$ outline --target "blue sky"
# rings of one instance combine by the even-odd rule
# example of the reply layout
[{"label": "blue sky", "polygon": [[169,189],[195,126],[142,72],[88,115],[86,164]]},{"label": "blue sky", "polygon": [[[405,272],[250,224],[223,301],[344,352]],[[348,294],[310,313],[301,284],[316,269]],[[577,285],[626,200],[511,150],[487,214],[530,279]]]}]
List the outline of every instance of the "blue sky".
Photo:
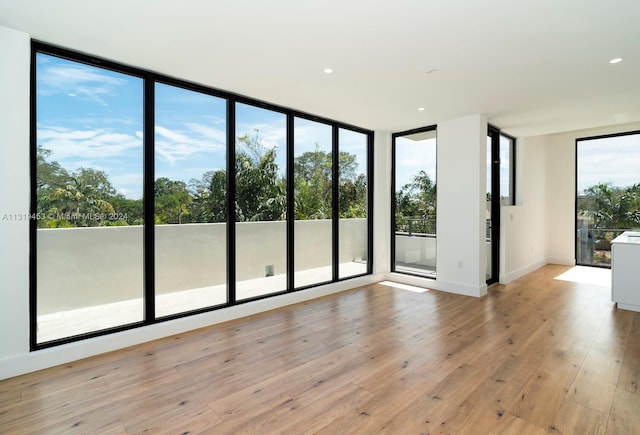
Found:
[{"label": "blue sky", "polygon": [[579,194],[582,194],[585,188],[601,183],[610,183],[614,186],[627,187],[640,182],[640,134],[578,141],[577,151],[578,173],[577,181]]},{"label": "blue sky", "polygon": [[[38,126],[37,135],[38,144],[52,151],[51,160],[57,161],[70,172],[82,167],[104,170],[117,191],[132,199],[142,198],[143,167],[143,81],[139,78],[58,58],[40,53],[37,57]],[[188,182],[192,179],[200,179],[204,172],[224,168],[226,156],[226,100],[163,84],[156,84],[155,133],[155,176]],[[239,103],[236,107],[236,136],[248,133],[252,136],[258,131],[261,145],[267,148],[277,148],[277,162],[283,174],[285,169],[286,118],[284,114]],[[314,150],[317,144],[322,151],[331,151],[331,126],[297,118],[294,123],[295,155]],[[340,149],[356,155],[360,172],[366,171],[366,135],[340,128]]]},{"label": "blue sky", "polygon": [[422,170],[426,172],[434,183],[436,182],[436,144],[435,131],[426,133],[427,136],[433,136],[435,137],[424,138],[425,134],[420,134],[415,136],[399,137],[396,138],[396,152],[395,159],[396,163],[395,184],[396,191],[398,191],[405,185],[411,182],[413,176],[417,174]]},{"label": "blue sky", "polygon": [[[52,151],[51,160],[56,160],[69,171],[90,167],[105,171],[116,189],[129,198],[141,198],[143,174],[143,79],[38,53],[37,60],[38,123],[37,130],[38,144]],[[166,177],[187,182],[201,178],[204,172],[225,167],[226,149],[226,100],[162,84],[156,84],[156,177]],[[602,182],[624,187],[640,182],[640,134],[578,142],[578,190]],[[257,128],[263,147],[278,149],[277,161],[283,173],[285,166],[286,119],[284,114],[239,103],[236,108],[236,135],[253,134]],[[424,170],[435,180],[435,138],[416,141],[398,137],[398,150],[397,159],[396,186],[403,186],[420,170]],[[295,118],[295,156],[315,149],[317,143],[321,150],[331,151],[331,128],[324,124]],[[360,172],[366,171],[365,135],[340,129],[340,148],[357,156]],[[501,191],[507,189],[507,175],[503,167]],[[504,163],[507,155],[501,155]]]}]

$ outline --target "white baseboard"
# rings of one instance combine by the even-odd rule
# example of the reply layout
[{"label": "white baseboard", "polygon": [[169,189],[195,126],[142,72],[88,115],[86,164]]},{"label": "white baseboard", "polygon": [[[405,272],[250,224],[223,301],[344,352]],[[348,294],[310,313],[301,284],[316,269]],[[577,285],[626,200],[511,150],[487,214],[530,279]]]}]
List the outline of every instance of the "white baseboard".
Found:
[{"label": "white baseboard", "polygon": [[552,264],[562,265],[571,266],[575,266],[576,262],[574,258],[561,258],[551,257],[547,259],[547,263]]},{"label": "white baseboard", "polygon": [[487,285],[483,284],[479,286],[473,286],[466,284],[459,283],[451,281],[444,281],[440,279],[433,279],[417,277],[414,276],[391,272],[388,275],[387,279],[395,282],[447,292],[467,296],[480,297],[486,295],[487,291]]},{"label": "white baseboard", "polygon": [[548,261],[540,260],[542,261],[535,262],[531,264],[508,273],[500,277],[500,283],[506,284],[511,282],[527,274],[532,272],[548,263]]}]

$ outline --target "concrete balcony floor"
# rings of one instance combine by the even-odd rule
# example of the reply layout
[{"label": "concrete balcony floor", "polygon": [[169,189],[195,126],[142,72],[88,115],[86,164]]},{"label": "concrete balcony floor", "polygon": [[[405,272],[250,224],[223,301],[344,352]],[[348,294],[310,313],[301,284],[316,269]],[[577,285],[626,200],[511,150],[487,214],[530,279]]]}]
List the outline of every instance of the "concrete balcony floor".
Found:
[{"label": "concrete balcony floor", "polygon": [[[143,317],[144,302],[142,297],[133,299],[46,314],[38,316],[38,342],[43,343],[53,340],[141,321]],[[216,285],[156,295],[156,316],[160,317],[223,304],[227,302],[226,284]],[[238,300],[246,299],[278,292],[286,288],[286,274],[271,276],[236,282],[236,295]],[[331,281],[331,267],[327,266],[299,271],[295,273],[296,287],[300,287]],[[339,264],[340,277],[347,277],[366,273],[366,263],[356,262]]]}]

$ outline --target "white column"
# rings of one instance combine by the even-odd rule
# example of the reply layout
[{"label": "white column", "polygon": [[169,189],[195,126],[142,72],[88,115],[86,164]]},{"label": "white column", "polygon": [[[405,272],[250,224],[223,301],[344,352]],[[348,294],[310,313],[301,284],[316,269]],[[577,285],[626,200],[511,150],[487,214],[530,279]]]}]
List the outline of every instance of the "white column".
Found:
[{"label": "white column", "polygon": [[374,217],[374,247],[373,270],[373,274],[388,273],[390,270],[390,252],[391,202],[391,133],[388,132],[376,131],[374,141]]},{"label": "white column", "polygon": [[30,42],[29,35],[3,27],[0,27],[0,108],[0,130],[2,137],[0,141],[0,337],[0,361],[29,353],[29,241],[28,232],[29,224],[27,219],[29,208],[29,124]]},{"label": "white column", "polygon": [[437,195],[438,199],[437,220],[437,288],[457,293],[475,296],[483,296],[487,290],[485,272],[486,251],[485,246],[486,172],[486,151],[487,121],[483,115],[477,114],[439,123],[437,130]]}]

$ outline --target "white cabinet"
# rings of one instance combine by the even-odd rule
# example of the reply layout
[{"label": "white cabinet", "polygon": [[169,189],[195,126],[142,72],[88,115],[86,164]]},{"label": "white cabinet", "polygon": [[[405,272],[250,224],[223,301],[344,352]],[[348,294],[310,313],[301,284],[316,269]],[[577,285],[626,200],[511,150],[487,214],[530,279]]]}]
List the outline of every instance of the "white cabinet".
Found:
[{"label": "white cabinet", "polygon": [[627,231],[612,241],[612,301],[617,303],[618,308],[636,311],[640,311],[640,232],[633,232]]}]

